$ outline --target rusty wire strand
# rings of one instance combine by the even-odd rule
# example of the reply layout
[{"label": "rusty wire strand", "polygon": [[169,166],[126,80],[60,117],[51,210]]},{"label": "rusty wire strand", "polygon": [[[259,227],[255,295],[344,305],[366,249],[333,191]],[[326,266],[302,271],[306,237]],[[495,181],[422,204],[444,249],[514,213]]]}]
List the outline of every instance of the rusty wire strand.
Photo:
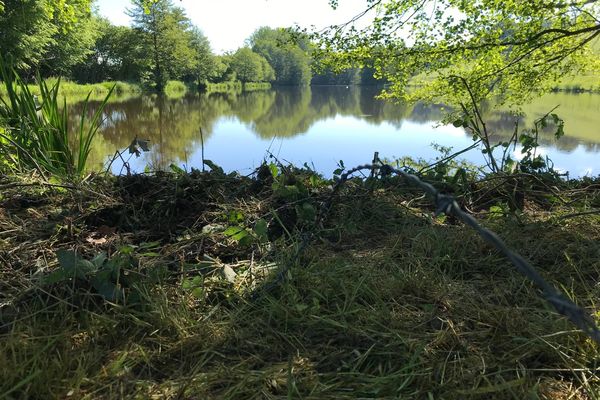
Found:
[{"label": "rusty wire strand", "polygon": [[[574,325],[580,329],[598,344],[600,344],[600,332],[593,319],[583,308],[577,305],[544,279],[532,265],[520,255],[510,250],[500,237],[488,229],[480,225],[474,217],[464,212],[457,203],[453,196],[442,194],[431,184],[423,181],[417,176],[378,161],[379,163],[361,165],[351,169],[344,173],[334,187],[330,196],[323,206],[317,218],[317,226],[322,225],[332,207],[334,199],[342,186],[354,173],[365,170],[378,170],[383,175],[397,174],[412,184],[420,188],[434,200],[437,215],[442,213],[454,215],[477,232],[486,242],[494,247],[513,263],[519,272],[533,282],[542,292],[542,297],[553,306],[558,313],[568,318]],[[275,279],[262,289],[268,292],[284,281],[292,265],[290,262],[280,270]],[[314,236],[314,233],[305,233],[296,251],[295,256],[296,260],[306,248]]]}]

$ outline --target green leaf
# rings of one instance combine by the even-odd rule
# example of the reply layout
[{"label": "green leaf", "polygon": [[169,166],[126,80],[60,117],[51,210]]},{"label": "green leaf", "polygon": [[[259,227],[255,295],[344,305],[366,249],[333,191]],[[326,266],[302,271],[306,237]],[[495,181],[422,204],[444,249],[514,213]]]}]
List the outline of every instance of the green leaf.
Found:
[{"label": "green leaf", "polygon": [[224,176],[224,170],[211,160],[206,159],[202,162],[206,165],[214,172],[219,174],[223,174]]},{"label": "green leaf", "polygon": [[275,163],[270,163],[268,166],[271,173],[271,176],[276,179],[279,174],[279,169]]},{"label": "green leaf", "polygon": [[[234,226],[227,229],[223,232],[225,235],[236,241],[240,242],[244,241],[244,243],[251,239],[250,233],[243,227],[238,226]],[[250,239],[245,239],[245,238],[250,236]]]},{"label": "green leaf", "polygon": [[135,250],[136,249],[132,246],[131,245],[127,245],[120,247],[119,250],[118,250],[120,254],[128,255],[133,254],[133,253]]},{"label": "green leaf", "polygon": [[57,251],[57,257],[59,264],[65,275],[70,278],[79,278],[84,279],[86,275],[96,270],[96,266],[89,261],[80,259],[75,252],[61,249]]},{"label": "green leaf", "polygon": [[105,299],[112,302],[115,302],[123,298],[122,288],[121,290],[112,280],[112,274],[110,270],[103,270],[100,271],[90,279],[90,282],[96,291]]},{"label": "green leaf", "polygon": [[77,256],[75,252],[61,249],[57,251],[57,258],[60,266],[63,270],[67,271],[71,271],[75,270],[77,261]]},{"label": "green leaf", "polygon": [[96,268],[97,269],[101,268],[107,259],[107,257],[106,253],[102,252],[98,254],[91,260],[92,263]]},{"label": "green leaf", "polygon": [[169,168],[170,168],[172,172],[178,175],[184,175],[185,173],[185,171],[180,167],[174,164],[170,164]]},{"label": "green leaf", "polygon": [[299,219],[304,222],[314,222],[314,221],[316,217],[316,208],[311,204],[307,202],[305,202],[298,206],[297,205],[296,209]]},{"label": "green leaf", "polygon": [[204,295],[204,288],[203,290],[204,282],[204,278],[200,276],[195,277],[187,279],[182,282],[182,286],[184,290],[190,291],[194,297],[201,299]]},{"label": "green leaf", "polygon": [[254,231],[257,236],[259,240],[259,241],[264,242],[268,241],[268,226],[267,222],[263,219],[259,219],[256,223],[254,229]]},{"label": "green leaf", "polygon": [[226,229],[223,233],[225,235],[231,237],[229,236],[233,236],[237,234],[241,231],[245,229],[244,228],[237,226],[233,226],[235,227],[230,227]]},{"label": "green leaf", "polygon": [[73,277],[70,275],[63,269],[59,269],[54,271],[42,278],[41,282],[45,285],[56,284],[54,283],[62,282],[68,280]]},{"label": "green leaf", "polygon": [[321,182],[321,179],[316,175],[311,175],[309,179],[310,186],[314,188],[319,186]]},{"label": "green leaf", "polygon": [[235,211],[231,211],[228,215],[228,221],[231,223],[240,223],[244,221],[244,216],[242,212],[241,211],[233,210]]}]

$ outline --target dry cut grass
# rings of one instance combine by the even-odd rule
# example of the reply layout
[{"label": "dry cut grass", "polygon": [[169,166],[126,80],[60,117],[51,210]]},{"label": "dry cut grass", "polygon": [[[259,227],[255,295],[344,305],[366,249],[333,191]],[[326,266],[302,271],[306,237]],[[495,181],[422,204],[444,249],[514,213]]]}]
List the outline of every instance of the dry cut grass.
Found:
[{"label": "dry cut grass", "polygon": [[[200,174],[183,176],[125,177],[99,181],[76,191],[38,185],[35,181],[4,179],[0,211],[0,396],[10,399],[29,398],[315,399],[396,398],[435,399],[600,399],[599,348],[546,305],[532,285],[466,227],[449,218],[432,218],[429,205],[403,186],[375,190],[352,182],[332,210],[330,216],[302,252],[296,251],[308,227],[295,221],[289,207],[277,200],[268,184],[241,178]],[[561,219],[576,204],[598,204],[599,182],[585,182],[561,193],[576,203],[542,208],[532,202],[519,219],[478,210],[480,218],[537,267],[543,275],[599,317],[600,277],[600,218],[595,214]],[[87,260],[102,252],[122,263],[123,277],[141,276],[126,288],[127,298],[111,302],[102,298],[90,283],[80,279],[45,285],[42,278],[57,268],[56,250],[75,249]],[[221,226],[232,225],[232,210],[236,225],[240,216],[249,227],[261,217],[269,222],[269,240],[242,244],[225,235]],[[286,281],[267,294],[261,288],[283,266],[291,266]],[[327,192],[327,187],[310,192],[318,200]]]}]

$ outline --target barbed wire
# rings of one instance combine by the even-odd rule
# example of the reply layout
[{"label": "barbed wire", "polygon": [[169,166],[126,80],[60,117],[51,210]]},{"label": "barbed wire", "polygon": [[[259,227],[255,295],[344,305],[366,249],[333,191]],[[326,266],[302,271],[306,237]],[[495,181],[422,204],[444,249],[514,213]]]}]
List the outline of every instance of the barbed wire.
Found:
[{"label": "barbed wire", "polygon": [[[583,308],[577,305],[544,279],[534,267],[519,254],[510,250],[498,235],[479,224],[475,218],[461,209],[454,197],[440,192],[431,184],[423,181],[415,175],[383,163],[376,158],[377,163],[360,165],[345,172],[333,188],[332,192],[318,214],[316,222],[316,226],[321,226],[329,214],[335,198],[340,189],[354,173],[366,170],[374,171],[378,170],[381,176],[397,175],[405,179],[410,183],[418,187],[432,198],[436,209],[435,214],[453,215],[475,230],[482,239],[494,247],[513,263],[519,272],[534,283],[542,292],[542,297],[553,306],[556,311],[565,317],[597,343],[600,344],[600,332],[593,319]],[[293,263],[289,263],[281,269],[275,279],[262,288],[265,292],[269,292],[284,281]],[[312,233],[304,233],[299,245],[296,250],[294,257],[297,260],[316,234]]]}]

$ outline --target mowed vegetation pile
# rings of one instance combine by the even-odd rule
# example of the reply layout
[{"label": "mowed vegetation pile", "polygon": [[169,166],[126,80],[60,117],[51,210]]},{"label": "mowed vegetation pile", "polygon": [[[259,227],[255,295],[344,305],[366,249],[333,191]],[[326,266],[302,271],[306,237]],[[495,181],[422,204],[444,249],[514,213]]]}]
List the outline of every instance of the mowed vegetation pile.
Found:
[{"label": "mowed vegetation pile", "polygon": [[[94,177],[75,187],[44,183],[34,178],[2,176],[0,206],[0,396],[7,398],[214,398],[247,399],[400,398],[591,399],[600,396],[597,372],[600,348],[547,305],[536,290],[512,265],[467,227],[450,217],[433,217],[433,206],[417,189],[396,178],[350,180],[327,207],[334,183],[308,171],[264,165],[250,178],[220,172],[162,173],[150,176]],[[600,217],[596,214],[574,215],[582,210],[600,206],[600,180],[593,179],[556,183],[548,190],[544,178],[521,175],[473,182],[461,189],[440,183],[437,188],[457,194],[460,203],[538,268],[542,275],[598,318],[600,259]],[[528,189],[521,194],[522,211],[502,207],[501,201],[517,187]]]}]

